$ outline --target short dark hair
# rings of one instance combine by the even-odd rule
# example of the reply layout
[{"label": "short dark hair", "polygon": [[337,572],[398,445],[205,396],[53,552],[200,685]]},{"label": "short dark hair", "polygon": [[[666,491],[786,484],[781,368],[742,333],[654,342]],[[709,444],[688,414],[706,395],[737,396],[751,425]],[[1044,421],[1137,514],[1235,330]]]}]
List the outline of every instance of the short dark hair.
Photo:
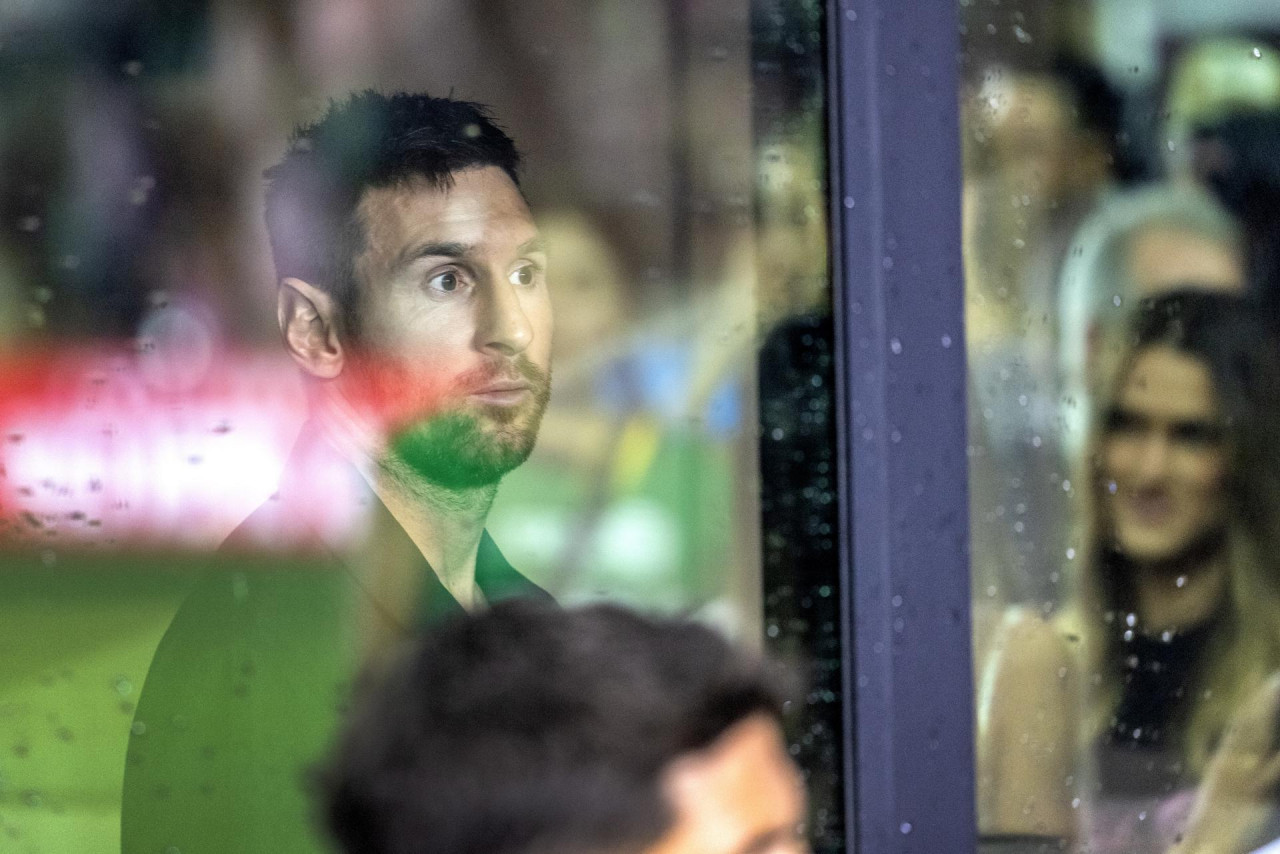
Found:
[{"label": "short dark hair", "polygon": [[502,169],[518,187],[520,156],[511,138],[495,123],[486,107],[471,102],[406,93],[386,95],[368,89],[331,104],[321,120],[295,128],[282,161],[266,170],[265,218],[278,279],[296,277],[333,295],[346,321],[355,326],[357,300],[352,263],[364,246],[364,232],[355,215],[366,189],[389,186],[418,179],[438,188],[451,186],[452,174],[469,168],[495,166]]},{"label": "short dark hair", "polygon": [[689,621],[641,616],[616,606],[600,605],[564,610],[529,602],[508,602],[476,615],[459,618],[432,631],[366,697],[351,719],[322,782],[326,823],[345,851],[367,854],[498,854],[612,852],[638,851],[656,842],[675,820],[661,790],[661,772],[676,758],[708,746],[735,724],[761,712],[780,719],[783,693],[777,674],[764,661],[738,651],[713,630]]}]

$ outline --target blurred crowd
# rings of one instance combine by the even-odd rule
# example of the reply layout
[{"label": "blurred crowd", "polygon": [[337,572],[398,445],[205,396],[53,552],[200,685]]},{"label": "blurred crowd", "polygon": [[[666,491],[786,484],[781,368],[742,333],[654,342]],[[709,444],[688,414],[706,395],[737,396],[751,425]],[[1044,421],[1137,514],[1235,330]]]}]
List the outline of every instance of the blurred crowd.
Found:
[{"label": "blurred crowd", "polygon": [[1218,35],[1189,40],[1171,53],[1145,103],[1091,61],[1069,53],[1026,63],[988,63],[972,70],[964,94],[964,209],[969,375],[979,821],[988,846],[1054,839],[1094,852],[1248,852],[1280,834],[1280,476],[1280,207],[1280,53],[1266,40]]}]

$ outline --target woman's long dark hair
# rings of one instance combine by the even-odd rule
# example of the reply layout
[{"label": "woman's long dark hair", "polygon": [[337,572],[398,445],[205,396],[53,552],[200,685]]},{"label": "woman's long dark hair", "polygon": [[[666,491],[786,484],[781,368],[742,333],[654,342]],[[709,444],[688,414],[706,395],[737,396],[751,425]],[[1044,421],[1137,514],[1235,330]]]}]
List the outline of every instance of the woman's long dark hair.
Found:
[{"label": "woman's long dark hair", "polygon": [[1106,500],[1106,473],[1098,460],[1107,417],[1138,356],[1151,348],[1168,347],[1201,363],[1209,372],[1220,419],[1225,428],[1227,525],[1226,543],[1230,572],[1227,600],[1199,665],[1197,684],[1189,687],[1184,759],[1193,774],[1202,770],[1231,713],[1274,671],[1280,670],[1280,347],[1254,302],[1232,295],[1190,287],[1141,302],[1116,345],[1120,355],[1094,425],[1082,558],[1074,608],[1066,617],[1070,632],[1079,635],[1090,689],[1084,716],[1086,743],[1097,737],[1115,712],[1122,688],[1118,624],[1120,614],[1132,609],[1124,557],[1115,549]]}]

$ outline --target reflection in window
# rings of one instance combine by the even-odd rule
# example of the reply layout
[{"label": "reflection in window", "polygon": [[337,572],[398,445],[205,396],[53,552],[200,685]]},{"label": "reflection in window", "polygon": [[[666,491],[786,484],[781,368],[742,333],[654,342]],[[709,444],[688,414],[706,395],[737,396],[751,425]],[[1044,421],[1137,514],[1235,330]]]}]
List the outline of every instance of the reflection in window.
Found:
[{"label": "reflection in window", "polygon": [[[357,665],[433,611],[421,601],[424,553],[349,453],[314,432],[316,390],[280,344],[276,282],[284,274],[263,227],[263,169],[281,161],[293,129],[364,89],[446,94],[487,104],[526,157],[520,186],[545,243],[554,328],[554,389],[532,456],[502,480],[475,563],[513,571],[565,602],[607,597],[654,609],[692,612],[738,636],[784,652],[812,670],[812,690],[795,704],[791,747],[811,776],[814,847],[838,851],[842,836],[832,339],[827,259],[822,4],[816,2],[561,4],[519,2],[398,4],[288,2],[268,8],[221,0],[115,8],[17,6],[0,12],[2,80],[0,282],[2,521],[0,655],[15,677],[0,688],[10,758],[0,770],[0,832],[36,851],[115,846],[124,787],[126,837],[195,851],[177,840],[128,835],[132,815],[200,813],[201,844],[238,849],[219,821],[231,817],[279,851],[300,843],[307,799],[299,769],[326,739]],[[376,310],[342,319],[401,329],[411,314]],[[292,317],[309,321],[325,300],[295,286]],[[463,604],[477,591],[440,580],[450,600]],[[275,763],[258,781],[236,776],[261,759]],[[355,607],[371,589],[382,610]],[[321,216],[320,206],[299,205],[298,217]],[[287,803],[255,797],[272,786]]]}]

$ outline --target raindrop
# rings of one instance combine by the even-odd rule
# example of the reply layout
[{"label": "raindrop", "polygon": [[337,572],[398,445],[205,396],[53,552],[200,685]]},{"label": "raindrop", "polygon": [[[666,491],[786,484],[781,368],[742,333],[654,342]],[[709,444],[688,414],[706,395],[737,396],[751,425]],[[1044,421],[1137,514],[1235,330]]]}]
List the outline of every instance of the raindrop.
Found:
[{"label": "raindrop", "polygon": [[1110,481],[1107,485],[1108,492],[1114,495],[1117,491],[1117,485],[1115,481]]},{"label": "raindrop", "polygon": [[132,60],[123,64],[122,67],[123,71],[130,76],[135,77],[139,76],[142,72],[143,66],[141,62],[136,60]]},{"label": "raindrop", "polygon": [[1068,479],[1064,479],[1062,483],[1062,488],[1064,492],[1071,492],[1071,481]]},{"label": "raindrop", "polygon": [[844,207],[848,209],[851,209],[855,207],[855,202],[854,198],[850,196],[846,196],[843,201]]},{"label": "raindrop", "polygon": [[1015,36],[1020,43],[1025,44],[1030,44],[1032,41],[1032,36],[1020,26],[1015,26],[1014,29]]},{"label": "raindrop", "polygon": [[131,733],[136,736],[141,736],[145,735],[147,731],[147,727],[145,723],[141,721],[135,721],[131,726]]},{"label": "raindrop", "polygon": [[901,354],[903,349],[901,341],[897,338],[893,338],[890,342],[890,348],[892,353],[896,355]]},{"label": "raindrop", "polygon": [[1072,547],[1066,548],[1066,556],[1068,560],[1074,560],[1076,554],[1076,550]]},{"label": "raindrop", "polygon": [[1254,47],[1252,50],[1252,56],[1256,59],[1260,59],[1262,54],[1260,48]]},{"label": "raindrop", "polygon": [[1136,625],[1136,613],[1131,612],[1126,615],[1125,620],[1126,625],[1132,627]]},{"label": "raindrop", "polygon": [[1123,299],[1121,295],[1117,294],[1113,296],[1112,302],[1115,307],[1121,307],[1123,303]]},{"label": "raindrop", "polygon": [[1071,809],[1079,809],[1081,803],[1081,799],[1077,797],[1072,799],[1071,804]]},{"label": "raindrop", "polygon": [[1175,579],[1175,583],[1176,587],[1181,588],[1185,586],[1187,579],[1185,575],[1180,575]]},{"label": "raindrop", "polygon": [[42,221],[40,217],[35,215],[28,215],[19,219],[18,223],[18,227],[21,231],[28,232],[35,232],[41,227]]},{"label": "raindrop", "polygon": [[910,834],[913,828],[911,822],[903,822],[900,826],[900,832],[904,835]]},{"label": "raindrop", "polygon": [[132,682],[125,675],[119,675],[113,681],[112,686],[117,693],[122,697],[127,696],[132,692],[134,687]]},{"label": "raindrop", "polygon": [[470,123],[465,126],[463,131],[465,136],[472,139],[478,138],[482,132],[480,126],[475,123]]},{"label": "raindrop", "polygon": [[891,600],[893,607],[900,607],[903,603],[903,599],[901,595],[894,595]]},{"label": "raindrop", "polygon": [[950,348],[952,345],[952,339],[950,335],[944,334],[941,339],[942,346],[945,348]]}]

